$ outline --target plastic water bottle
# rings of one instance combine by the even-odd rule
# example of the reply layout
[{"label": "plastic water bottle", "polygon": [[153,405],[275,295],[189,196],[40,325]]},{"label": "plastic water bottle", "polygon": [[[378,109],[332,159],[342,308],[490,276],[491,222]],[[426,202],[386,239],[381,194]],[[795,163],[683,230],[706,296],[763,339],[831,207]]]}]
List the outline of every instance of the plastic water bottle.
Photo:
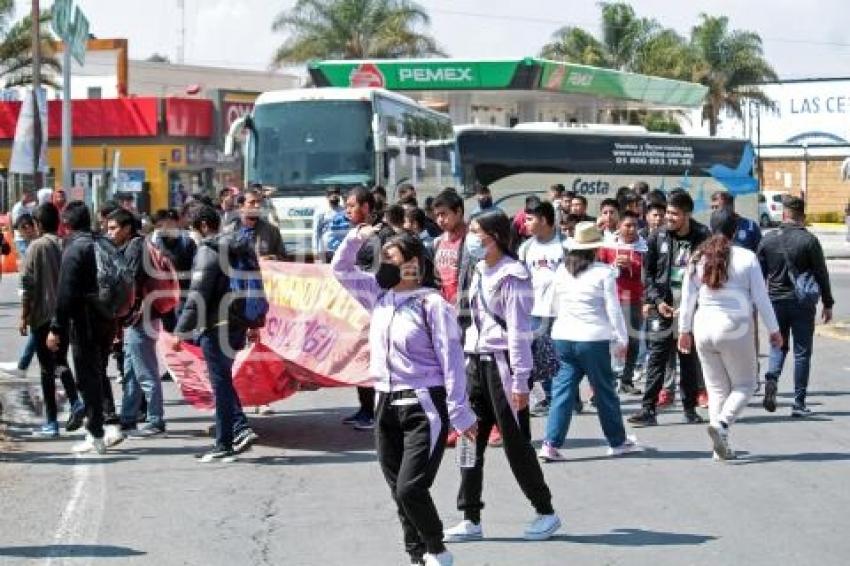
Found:
[{"label": "plastic water bottle", "polygon": [[466,468],[474,468],[476,461],[476,447],[475,442],[464,435],[460,435],[457,441],[456,448],[456,457],[458,466],[463,469]]}]

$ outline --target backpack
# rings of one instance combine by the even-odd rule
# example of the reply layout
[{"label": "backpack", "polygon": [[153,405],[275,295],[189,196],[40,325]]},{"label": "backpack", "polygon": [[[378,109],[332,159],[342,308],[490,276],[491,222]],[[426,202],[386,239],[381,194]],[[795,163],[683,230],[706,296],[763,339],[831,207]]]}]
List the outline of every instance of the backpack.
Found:
[{"label": "backpack", "polygon": [[135,302],[135,275],[129,267],[125,259],[119,252],[117,247],[105,236],[92,236],[96,268],[96,291],[89,296],[89,303],[100,318],[114,320],[127,316]]},{"label": "backpack", "polygon": [[152,243],[151,239],[146,238],[144,244],[143,262],[145,271],[148,277],[142,287],[142,299],[147,298],[150,294],[156,293],[150,302],[150,307],[157,313],[162,315],[173,311],[179,302],[180,296],[180,289],[179,282],[173,262],[164,251]]},{"label": "backpack", "polygon": [[266,316],[269,310],[269,304],[265,295],[258,257],[254,248],[251,238],[234,233],[233,238],[226,241],[230,272],[225,274],[228,279],[228,290],[232,299],[229,306],[228,319],[229,323],[240,327],[252,329],[262,328],[265,324]]}]

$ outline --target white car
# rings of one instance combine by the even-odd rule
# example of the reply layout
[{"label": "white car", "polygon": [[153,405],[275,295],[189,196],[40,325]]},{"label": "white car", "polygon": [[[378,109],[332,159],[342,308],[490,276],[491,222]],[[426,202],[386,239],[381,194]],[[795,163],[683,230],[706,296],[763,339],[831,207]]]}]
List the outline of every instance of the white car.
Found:
[{"label": "white car", "polygon": [[764,228],[781,223],[783,210],[783,198],[789,193],[780,191],[764,191],[758,195],[758,205],[759,225]]}]

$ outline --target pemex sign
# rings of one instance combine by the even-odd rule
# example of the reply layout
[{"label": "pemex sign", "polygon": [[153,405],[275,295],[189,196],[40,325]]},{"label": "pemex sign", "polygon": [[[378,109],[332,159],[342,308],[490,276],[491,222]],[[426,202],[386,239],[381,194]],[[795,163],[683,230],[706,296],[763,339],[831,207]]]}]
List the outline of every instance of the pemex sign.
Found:
[{"label": "pemex sign", "polygon": [[55,0],[52,10],[51,26],[55,34],[60,37],[73,57],[80,65],[84,65],[86,46],[89,34],[89,22],[78,6],[73,7],[73,0]]}]

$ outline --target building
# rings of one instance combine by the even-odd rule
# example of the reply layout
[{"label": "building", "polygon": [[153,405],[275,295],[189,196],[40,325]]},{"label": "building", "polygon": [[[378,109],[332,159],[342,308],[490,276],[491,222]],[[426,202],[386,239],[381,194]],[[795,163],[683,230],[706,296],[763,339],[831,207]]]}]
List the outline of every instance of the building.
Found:
[{"label": "building", "polygon": [[[136,196],[141,211],[179,205],[184,195],[201,192],[214,194],[226,185],[242,183],[240,162],[223,154],[223,139],[233,121],[253,108],[254,99],[263,91],[293,88],[300,85],[301,79],[291,74],[129,60],[126,39],[88,40],[84,67],[72,62],[71,95],[73,102],[72,194],[91,202],[96,188],[102,188],[101,198],[109,197],[114,192],[130,192]],[[0,208],[8,208],[26,184],[32,183],[30,176],[10,175],[7,171],[20,103],[20,92],[7,89],[0,104],[0,187],[5,187]],[[61,92],[51,89],[48,93],[48,161],[50,169],[45,186],[56,186],[62,179],[60,148],[61,124]]]},{"label": "building", "polygon": [[757,85],[774,102],[770,107],[753,102],[745,103],[743,120],[728,114],[721,126],[721,135],[750,138],[756,148],[759,158],[757,170],[761,187],[765,190],[788,191],[806,199],[808,216],[813,220],[830,221],[843,221],[845,207],[850,201],[850,126],[850,78],[827,78],[777,82]]}]

